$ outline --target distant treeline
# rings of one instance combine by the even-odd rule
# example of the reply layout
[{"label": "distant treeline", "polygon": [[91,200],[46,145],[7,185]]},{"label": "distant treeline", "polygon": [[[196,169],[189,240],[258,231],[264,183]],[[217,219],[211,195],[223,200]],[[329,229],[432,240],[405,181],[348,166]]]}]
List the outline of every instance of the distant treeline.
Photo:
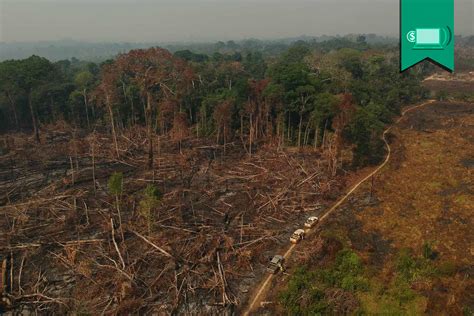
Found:
[{"label": "distant treeline", "polygon": [[[41,56],[53,61],[75,58],[86,61],[99,62],[112,58],[121,53],[127,52],[133,49],[142,49],[159,46],[167,49],[173,52],[181,50],[190,50],[197,53],[211,55],[215,52],[227,53],[237,51],[243,52],[250,51],[259,51],[266,55],[280,54],[291,45],[299,41],[311,43],[318,43],[334,41],[340,43],[339,46],[350,47],[362,35],[347,35],[343,37],[339,36],[324,36],[314,37],[304,36],[293,38],[274,40],[267,40],[249,39],[237,41],[218,41],[214,43],[131,43],[124,42],[120,43],[83,42],[70,40],[16,43],[0,43],[0,61],[12,59],[22,59],[27,58],[33,55]],[[394,38],[378,36],[374,34],[363,35],[369,45],[397,45],[398,40]]]},{"label": "distant treeline", "polygon": [[98,127],[108,127],[114,138],[125,129],[140,126],[146,126],[151,165],[154,135],[169,135],[178,143],[189,137],[205,137],[223,145],[231,141],[239,142],[247,152],[251,153],[256,144],[267,143],[282,146],[310,146],[323,149],[336,157],[342,147],[353,148],[355,165],[377,162],[382,153],[381,132],[404,105],[419,101],[426,95],[420,84],[422,78],[433,69],[430,64],[424,63],[403,74],[399,74],[398,49],[392,46],[385,47],[369,45],[363,35],[353,41],[334,39],[320,43],[299,41],[282,50],[279,54],[266,55],[260,49],[234,50],[224,51],[222,47],[208,54],[189,50],[180,50],[173,53],[163,48],[154,48],[133,50],[99,64],[72,59],[53,62],[35,55],[23,60],[11,60],[0,63],[0,123],[2,131],[32,130],[38,142],[43,124],[64,121],[76,127],[90,131]]}]

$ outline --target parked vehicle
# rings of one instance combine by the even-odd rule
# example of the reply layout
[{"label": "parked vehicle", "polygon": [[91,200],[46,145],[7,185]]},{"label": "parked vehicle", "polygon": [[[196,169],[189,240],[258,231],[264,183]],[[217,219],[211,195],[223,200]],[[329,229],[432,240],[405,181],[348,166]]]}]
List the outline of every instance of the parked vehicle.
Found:
[{"label": "parked vehicle", "polygon": [[267,271],[273,274],[274,274],[278,273],[279,270],[283,271],[284,270],[283,265],[284,261],[284,257],[280,255],[275,255],[271,260],[267,267]]},{"label": "parked vehicle", "polygon": [[304,224],[304,227],[307,228],[312,228],[318,223],[319,219],[318,217],[314,216],[310,217],[309,217]]},{"label": "parked vehicle", "polygon": [[305,231],[302,229],[298,229],[291,235],[290,240],[291,242],[296,244],[297,243],[304,239]]}]

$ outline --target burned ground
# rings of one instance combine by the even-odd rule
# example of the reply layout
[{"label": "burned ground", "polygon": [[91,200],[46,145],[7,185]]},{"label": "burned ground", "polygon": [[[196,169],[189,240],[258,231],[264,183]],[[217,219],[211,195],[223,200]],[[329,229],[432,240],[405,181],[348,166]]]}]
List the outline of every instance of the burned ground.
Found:
[{"label": "burned ground", "polygon": [[453,95],[468,95],[473,93],[474,89],[474,76],[472,72],[466,71],[460,71],[453,74],[449,74],[445,72],[435,74],[423,81],[423,86],[434,93],[444,92]]},{"label": "burned ground", "polygon": [[472,93],[474,84],[474,81],[446,81],[432,80],[428,80],[424,82],[424,86],[430,90],[435,91],[443,91],[449,93]]},{"label": "burned ground", "polygon": [[[169,138],[154,139],[160,144],[153,170],[146,169],[145,132],[139,128],[124,133],[120,140],[120,157],[114,157],[113,141],[104,133],[82,134],[67,126],[50,126],[43,134],[42,144],[34,145],[26,134],[9,134],[3,138],[0,181],[1,218],[0,257],[2,264],[2,287],[11,303],[4,306],[17,312],[24,309],[48,312],[106,313],[185,312],[198,314],[231,312],[233,308],[246,301],[250,288],[262,275],[269,256],[286,243],[290,233],[302,219],[310,214],[316,214],[345,188],[346,181],[343,176],[330,177],[326,163],[317,152],[278,150],[275,146],[258,148],[251,157],[236,143],[229,144],[224,148],[190,138],[181,144],[181,151]],[[160,191],[159,200],[146,217],[143,212],[144,189],[151,184]],[[123,173],[123,192],[115,197],[108,188],[107,181],[114,172]]]}]

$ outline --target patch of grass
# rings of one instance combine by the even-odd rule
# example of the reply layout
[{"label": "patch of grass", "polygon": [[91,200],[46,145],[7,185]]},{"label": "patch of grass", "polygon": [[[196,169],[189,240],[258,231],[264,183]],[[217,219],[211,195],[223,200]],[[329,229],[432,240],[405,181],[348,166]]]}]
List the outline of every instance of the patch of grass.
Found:
[{"label": "patch of grass", "polygon": [[369,288],[369,282],[364,276],[364,266],[359,256],[351,250],[344,249],[338,252],[334,263],[331,267],[320,270],[311,270],[306,267],[301,267],[297,269],[288,282],[287,288],[280,293],[279,299],[289,315],[313,315],[328,314],[330,306],[325,299],[325,292],[327,289],[338,288],[351,292],[364,291]]},{"label": "patch of grass", "polygon": [[424,312],[426,307],[427,301],[425,297],[419,295],[409,287],[407,283],[400,282],[396,283],[393,281],[388,284],[381,280],[371,279],[370,290],[366,292],[360,292],[356,294],[361,304],[360,310],[362,315],[422,315]]},{"label": "patch of grass", "polygon": [[[411,288],[411,283],[400,276],[396,276],[391,281],[381,280],[375,277],[370,280],[370,286],[368,291],[364,292],[358,292],[357,295],[361,304],[361,310],[363,315],[419,315],[424,313],[427,303],[427,299],[419,294]],[[404,257],[403,264],[405,269],[411,270],[416,265],[409,259]]]},{"label": "patch of grass", "polygon": [[361,302],[362,310],[367,314],[411,315],[416,315],[424,312],[427,304],[427,299],[412,289],[412,283],[417,281],[452,275],[457,272],[457,266],[453,262],[449,262],[438,263],[434,260],[436,252],[431,243],[425,242],[421,248],[420,255],[416,255],[411,249],[405,248],[400,250],[395,262],[395,269],[396,273],[390,282],[382,283],[375,277],[371,279],[371,283],[368,291],[364,293],[359,292],[358,296]]},{"label": "patch of grass", "polygon": [[416,297],[416,293],[410,288],[410,285],[408,281],[401,278],[396,278],[398,279],[395,279],[389,291],[387,292],[393,297],[394,297],[399,304],[401,306],[411,301]]},{"label": "patch of grass", "polygon": [[401,250],[397,259],[396,265],[397,273],[397,278],[404,282],[408,282],[408,283],[425,278],[433,277],[438,275],[438,271],[431,259],[427,259],[424,255],[432,255],[433,251],[429,245],[425,243],[422,252],[424,257],[416,257],[413,255],[411,250],[406,248]]},{"label": "patch of grass", "polygon": [[441,276],[452,276],[456,274],[458,270],[458,267],[456,263],[449,261],[441,263],[440,263],[437,268],[438,275]]},{"label": "patch of grass", "polygon": [[[427,302],[425,298],[416,294],[410,289],[407,290],[411,291],[415,295],[403,304],[400,304],[399,298],[395,296],[393,291],[388,291],[383,294],[379,295],[373,292],[360,293],[358,296],[361,302],[360,314],[363,315],[422,315],[425,310]],[[396,293],[402,296],[407,296],[402,291],[406,289],[402,286],[396,289]]]}]

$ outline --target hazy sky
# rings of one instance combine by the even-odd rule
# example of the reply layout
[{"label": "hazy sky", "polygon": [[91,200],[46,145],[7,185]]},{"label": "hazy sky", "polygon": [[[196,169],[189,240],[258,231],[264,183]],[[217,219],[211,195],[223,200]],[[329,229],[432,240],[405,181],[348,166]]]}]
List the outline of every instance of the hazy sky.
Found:
[{"label": "hazy sky", "polygon": [[[382,35],[398,36],[399,22],[398,0],[157,0],[0,0],[0,41],[29,41],[67,39],[97,41],[152,41],[157,42],[222,40],[250,38],[270,39],[304,35],[329,35],[353,33],[376,33]],[[456,0],[456,34],[474,34],[474,0]]]}]

